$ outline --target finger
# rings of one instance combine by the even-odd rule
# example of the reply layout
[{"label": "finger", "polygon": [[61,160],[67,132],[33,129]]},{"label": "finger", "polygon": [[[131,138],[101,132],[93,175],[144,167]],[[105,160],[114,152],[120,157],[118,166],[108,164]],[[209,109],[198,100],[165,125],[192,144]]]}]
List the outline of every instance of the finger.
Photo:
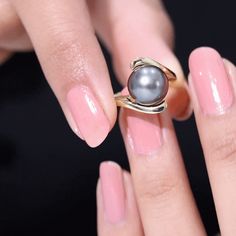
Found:
[{"label": "finger", "polygon": [[206,235],[190,189],[184,166],[171,122],[170,118],[167,113],[160,116],[150,115],[144,115],[124,108],[121,114],[120,124],[129,160],[134,187],[139,210],[144,230],[145,236],[160,235],[198,235]]},{"label": "finger", "polygon": [[138,211],[137,208],[130,175],[126,172],[123,172],[121,168],[116,163],[112,162],[103,162],[100,167],[100,178],[98,182],[97,191],[97,205],[98,227],[98,236],[121,236],[128,235],[143,236],[143,233]]},{"label": "finger", "polygon": [[69,0],[35,1],[27,0],[22,2],[21,0],[12,0],[17,11],[31,39],[47,79],[59,101],[70,124],[75,132],[80,134],[90,146],[94,147],[100,144],[104,140],[114,123],[116,118],[116,107],[105,61],[91,25],[90,20],[85,1]]},{"label": "finger", "polygon": [[130,72],[129,65],[131,61],[139,57],[150,57],[158,61],[172,70],[177,74],[178,80],[172,84],[167,98],[171,115],[175,118],[180,119],[186,118],[192,113],[189,104],[189,97],[183,72],[178,60],[171,49],[173,42],[173,29],[169,18],[160,2],[151,0],[145,1],[138,0],[124,1],[126,0],[116,1],[103,0],[101,1],[90,1],[90,9],[94,24],[100,36],[109,49],[113,57],[115,70],[118,77],[122,84],[126,85]]},{"label": "finger", "polygon": [[32,49],[32,45],[21,22],[9,0],[1,0],[0,3],[0,47],[11,51],[17,51],[28,50]]},{"label": "finger", "polygon": [[222,235],[236,235],[236,229],[235,221],[236,217],[236,208],[235,204],[236,194],[235,186],[236,182],[236,107],[235,103],[236,75],[235,66],[229,62],[224,62],[218,52],[211,48],[203,47],[193,51],[189,58],[190,74],[190,85],[195,115],[205,157],[216,209]]},{"label": "finger", "polygon": [[0,65],[4,64],[12,55],[12,53],[8,51],[2,50],[0,48]]}]

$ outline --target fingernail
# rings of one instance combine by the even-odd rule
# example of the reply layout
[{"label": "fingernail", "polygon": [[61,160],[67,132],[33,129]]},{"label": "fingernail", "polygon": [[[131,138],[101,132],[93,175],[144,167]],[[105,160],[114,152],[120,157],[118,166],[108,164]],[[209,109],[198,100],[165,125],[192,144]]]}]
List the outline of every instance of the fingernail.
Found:
[{"label": "fingernail", "polygon": [[223,61],[221,57],[217,51],[211,48],[206,47],[202,47],[193,51],[190,56],[189,62],[190,72],[194,88],[201,108],[204,113],[209,115],[220,114],[224,113],[232,104],[233,100],[233,94],[232,87],[229,80]]},{"label": "fingernail", "polygon": [[151,155],[156,153],[159,149],[162,143],[162,135],[158,115],[155,115],[145,114],[129,110],[124,110],[124,115],[126,119],[126,131],[127,139],[129,143],[130,146],[136,154],[143,155]]},{"label": "fingernail", "polygon": [[78,128],[78,126],[77,126],[73,117],[71,113],[72,112],[68,112],[66,113],[65,113],[67,121],[70,127],[74,132],[80,139],[84,140],[84,139],[81,133]]},{"label": "fingernail", "polygon": [[89,87],[78,85],[70,90],[67,95],[67,102],[72,115],[79,130],[82,136],[90,147],[95,147],[102,143],[108,134],[110,128],[110,124],[99,103],[96,99]]},{"label": "fingernail", "polygon": [[124,185],[123,174],[122,170],[119,165],[114,162],[108,161],[110,162],[105,162],[101,163],[100,168],[100,174],[101,186],[103,203],[105,216],[106,217],[108,222],[115,224],[120,222],[124,219],[125,215],[125,194]]}]

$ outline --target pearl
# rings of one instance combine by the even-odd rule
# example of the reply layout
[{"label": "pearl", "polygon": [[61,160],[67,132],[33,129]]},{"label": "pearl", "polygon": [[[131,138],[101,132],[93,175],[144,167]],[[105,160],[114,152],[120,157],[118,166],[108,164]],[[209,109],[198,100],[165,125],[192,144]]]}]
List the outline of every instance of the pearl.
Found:
[{"label": "pearl", "polygon": [[132,72],[129,78],[128,83],[128,89],[131,96],[132,97],[136,100],[136,102],[142,105],[151,105],[162,101],[166,95],[167,94],[169,85],[168,80],[165,74],[158,68],[154,66],[144,66]]}]

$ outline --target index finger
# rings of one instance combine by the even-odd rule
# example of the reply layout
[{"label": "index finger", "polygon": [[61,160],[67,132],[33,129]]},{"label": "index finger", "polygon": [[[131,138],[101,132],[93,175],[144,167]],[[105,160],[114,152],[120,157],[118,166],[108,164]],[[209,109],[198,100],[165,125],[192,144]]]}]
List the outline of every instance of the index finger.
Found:
[{"label": "index finger", "polygon": [[89,15],[85,1],[70,0],[50,1],[46,0],[38,1],[27,0],[23,1],[19,0],[11,0],[24,25],[30,37],[46,77],[56,96],[73,130],[91,146],[94,147],[98,145],[104,140],[114,123],[116,118],[116,107],[110,82],[108,73],[103,55],[91,24]]}]

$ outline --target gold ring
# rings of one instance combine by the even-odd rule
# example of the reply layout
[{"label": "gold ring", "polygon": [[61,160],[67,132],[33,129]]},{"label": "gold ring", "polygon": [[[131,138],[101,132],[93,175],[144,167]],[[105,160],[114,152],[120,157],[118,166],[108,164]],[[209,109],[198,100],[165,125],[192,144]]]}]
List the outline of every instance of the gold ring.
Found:
[{"label": "gold ring", "polygon": [[128,87],[129,95],[124,95],[120,92],[114,95],[116,102],[117,106],[118,106],[134,110],[140,112],[150,114],[155,114],[163,112],[167,108],[167,104],[165,100],[169,87],[169,82],[177,80],[175,73],[166,67],[161,64],[150,58],[144,57],[146,58],[139,58],[133,61],[131,64],[132,73],[129,77],[127,87]]}]

